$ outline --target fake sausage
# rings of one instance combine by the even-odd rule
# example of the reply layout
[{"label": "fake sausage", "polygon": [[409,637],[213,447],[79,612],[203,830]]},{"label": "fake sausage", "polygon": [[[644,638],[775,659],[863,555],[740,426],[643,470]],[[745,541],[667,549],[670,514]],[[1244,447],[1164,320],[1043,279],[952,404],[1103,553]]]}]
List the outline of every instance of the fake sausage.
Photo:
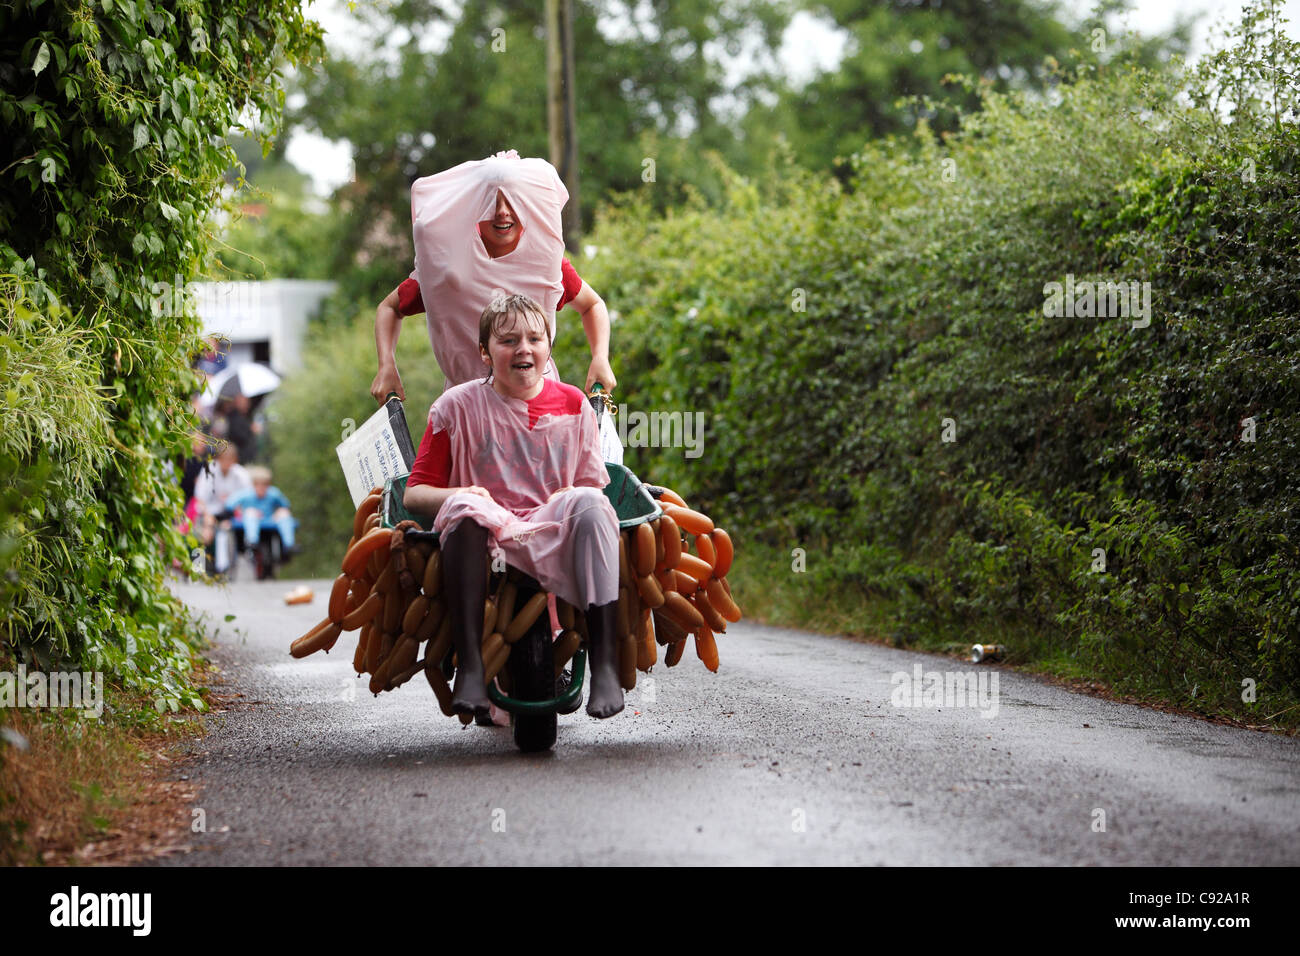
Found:
[{"label": "fake sausage", "polygon": [[352,535],[358,539],[363,535],[364,527],[370,516],[376,513],[382,498],[382,494],[373,494],[366,497],[357,508],[354,519]]},{"label": "fake sausage", "polygon": [[712,566],[700,558],[688,553],[683,552],[678,563],[674,569],[685,573],[702,583],[714,574]]},{"label": "fake sausage", "polygon": [[674,579],[674,585],[673,590],[685,597],[693,595],[700,585],[698,580],[685,572],[675,568],[671,573]]},{"label": "fake sausage", "polygon": [[689,599],[694,607],[700,612],[709,628],[716,633],[726,631],[726,621],[718,610],[712,604],[705,589],[697,590]]},{"label": "fake sausage", "polygon": [[675,568],[681,556],[681,540],[679,528],[675,521],[669,514],[665,513],[660,520],[660,533],[664,548],[662,567],[669,569]]},{"label": "fake sausage", "polygon": [[682,497],[670,488],[661,486],[661,491],[660,498],[661,502],[667,502],[676,506],[686,508],[686,503]]},{"label": "fake sausage", "polygon": [[415,588],[421,588],[426,566],[426,559],[417,547],[412,545],[407,547],[404,555],[406,568],[412,576]]},{"label": "fake sausage", "polygon": [[670,504],[665,506],[664,509],[668,516],[672,518],[681,529],[691,534],[708,534],[714,530],[714,525],[711,519],[700,512]]},{"label": "fake sausage", "polygon": [[562,628],[571,630],[576,628],[576,623],[577,609],[572,605],[562,599],[557,599],[557,616]]},{"label": "fake sausage", "polygon": [[496,623],[496,630],[503,634],[507,633],[514,615],[518,588],[514,582],[504,579],[498,594],[497,603],[498,610]]},{"label": "fake sausage", "polygon": [[652,573],[654,569],[656,553],[656,545],[655,534],[648,523],[643,523],[635,527],[635,559],[633,563],[635,574],[639,579]]},{"label": "fake sausage", "polygon": [[715,528],[711,534],[712,543],[718,557],[714,564],[713,573],[717,578],[724,578],[731,568],[734,556],[734,547],[729,535],[726,531],[720,528]]},{"label": "fake sausage", "polygon": [[377,626],[372,623],[370,636],[367,642],[365,654],[365,671],[372,674],[378,669],[380,662],[383,636]]},{"label": "fake sausage", "polygon": [[510,652],[510,646],[504,642],[503,636],[498,632],[493,632],[485,642],[482,655],[485,679],[485,684],[490,684],[505,664]]},{"label": "fake sausage", "polygon": [[421,643],[430,639],[434,636],[441,625],[446,612],[445,604],[439,599],[435,599],[429,602],[428,610],[421,621],[417,630],[414,635],[417,641]]},{"label": "fake sausage", "polygon": [[577,651],[581,642],[581,637],[575,630],[569,629],[564,631],[553,645],[553,655],[556,677],[558,677]]},{"label": "fake sausage", "polygon": [[616,611],[619,642],[619,661],[618,668],[620,684],[624,690],[632,690],[636,685],[637,642],[631,626],[631,616],[630,598],[627,588],[620,587],[617,611]]},{"label": "fake sausage", "polygon": [[391,541],[391,532],[387,529],[380,528],[371,531],[357,541],[348,551],[344,558],[342,565],[342,571],[353,577],[360,576],[371,556],[377,553],[383,546]]},{"label": "fake sausage", "polygon": [[511,621],[507,630],[502,633],[506,643],[513,644],[525,635],[547,606],[547,591],[538,591],[524,605]]},{"label": "fake sausage", "polygon": [[340,626],[348,611],[348,601],[349,593],[352,583],[352,579],[344,573],[340,573],[335,580],[331,590],[328,607],[328,615],[330,620]]},{"label": "fake sausage", "polygon": [[637,588],[641,598],[646,607],[651,609],[661,607],[664,601],[664,593],[658,581],[650,574],[637,578]]},{"label": "fake sausage", "polygon": [[629,556],[628,533],[620,533],[619,538],[619,581],[621,586],[631,586],[637,576],[633,572]]},{"label": "fake sausage", "polygon": [[428,597],[433,598],[438,594],[442,583],[441,572],[441,550],[435,550],[426,562],[422,583],[423,592]]},{"label": "fake sausage", "polygon": [[390,675],[395,676],[406,670],[413,663],[418,652],[418,645],[413,638],[403,637],[397,642],[373,675],[369,684],[369,689],[374,695],[388,689],[390,684]]},{"label": "fake sausage", "polygon": [[741,611],[725,587],[725,582],[715,577],[706,582],[706,590],[709,601],[722,617],[728,622],[735,623],[741,619]]},{"label": "fake sausage", "polygon": [[396,565],[390,562],[379,572],[372,590],[387,594],[397,590],[397,572]]},{"label": "fake sausage", "polygon": [[452,642],[452,635],[449,614],[443,614],[441,622],[435,635],[426,648],[426,659],[434,661],[433,666],[440,668],[443,660],[451,648]]},{"label": "fake sausage", "polygon": [[414,598],[408,606],[402,619],[401,633],[405,636],[414,636],[418,631],[424,618],[427,614],[431,603],[428,598],[421,595]]},{"label": "fake sausage", "polygon": [[348,631],[355,630],[373,619],[383,606],[384,596],[381,592],[372,591],[365,601],[353,611],[345,615],[341,624],[342,629]]},{"label": "fake sausage", "polygon": [[667,667],[673,667],[680,661],[686,645],[686,639],[684,638],[672,643],[667,651],[665,663]]},{"label": "fake sausage", "polygon": [[291,655],[296,658],[306,657],[310,654],[327,646],[332,646],[342,629],[327,617],[302,636],[293,642],[290,649]]},{"label": "fake sausage", "polygon": [[371,627],[367,626],[361,629],[359,636],[357,647],[354,653],[353,664],[355,672],[359,675],[365,672],[365,653],[366,643],[371,631]]},{"label": "fake sausage", "polygon": [[665,595],[665,603],[662,609],[667,616],[688,632],[692,632],[705,624],[704,618],[696,608],[682,595],[675,591]]},{"label": "fake sausage", "polygon": [[403,618],[408,603],[404,598],[400,588],[394,587],[387,592],[384,597],[383,628],[385,632],[394,633],[400,632]]},{"label": "fake sausage", "polygon": [[686,639],[688,632],[670,618],[658,611],[653,611],[653,618],[654,628],[657,644],[669,645]]},{"label": "fake sausage", "polygon": [[695,632],[695,646],[697,655],[700,659],[711,672],[717,672],[719,664],[719,657],[713,634],[707,626],[703,626]]},{"label": "fake sausage", "polygon": [[717,557],[716,550],[711,535],[696,535],[695,538],[696,549],[700,559],[706,563],[712,571],[716,564]]},{"label": "fake sausage", "polygon": [[657,651],[652,616],[653,612],[649,607],[642,610],[641,623],[638,629],[637,652],[637,669],[647,673],[657,661]]}]

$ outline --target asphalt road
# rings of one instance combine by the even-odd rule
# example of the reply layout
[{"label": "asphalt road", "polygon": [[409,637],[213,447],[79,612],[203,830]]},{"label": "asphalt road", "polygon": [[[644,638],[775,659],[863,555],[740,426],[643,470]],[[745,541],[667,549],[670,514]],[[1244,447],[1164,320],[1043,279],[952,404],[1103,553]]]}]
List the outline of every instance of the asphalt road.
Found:
[{"label": "asphalt road", "polygon": [[[193,852],[160,860],[161,865],[713,864],[1296,865],[1300,855],[1300,741],[1077,695],[1009,670],[813,634],[741,623],[719,638],[721,669],[711,675],[689,649],[677,668],[654,667],[652,694],[641,684],[622,713],[602,723],[580,712],[560,718],[559,741],[550,754],[520,755],[507,729],[467,727],[442,715],[422,678],[375,699],[350,669],[355,637],[344,634],[332,654],[292,660],[288,644],[324,616],[329,581],[313,581],[315,603],[288,607],[281,598],[297,581],[212,586],[177,584],[184,601],[221,627],[212,657],[224,672],[223,694],[244,696],[208,718],[210,729],[185,772],[196,785],[207,832],[193,834]],[[954,688],[949,700],[927,699],[924,671],[984,677],[984,698]]]}]

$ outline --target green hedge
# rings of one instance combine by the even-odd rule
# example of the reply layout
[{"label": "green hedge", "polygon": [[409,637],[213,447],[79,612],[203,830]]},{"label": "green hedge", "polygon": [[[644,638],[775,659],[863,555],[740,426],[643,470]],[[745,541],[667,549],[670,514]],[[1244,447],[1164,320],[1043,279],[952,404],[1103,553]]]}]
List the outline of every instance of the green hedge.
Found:
[{"label": "green hedge", "polygon": [[183,503],[171,464],[187,454],[194,420],[187,399],[198,383],[188,360],[199,348],[197,318],[168,291],[200,276],[224,173],[235,158],[224,137],[251,113],[268,136],[284,103],[277,74],[289,62],[304,62],[320,51],[320,32],[290,0],[180,0],[174,3],[122,0],[76,3],[17,0],[0,11],[0,260],[0,655],[41,667],[89,667],[164,704],[201,703],[186,681],[192,626],[163,580],[172,560],[187,561],[188,544],[173,530]]},{"label": "green hedge", "polygon": [[[657,219],[638,195],[602,216],[592,240],[602,251],[579,269],[620,313],[612,340],[623,400],[633,409],[701,411],[708,422],[704,456],[688,460],[678,448],[630,452],[631,467],[677,487],[732,528],[738,540],[807,551],[807,588],[867,595],[892,609],[882,631],[898,642],[936,646],[991,637],[1011,639],[1013,660],[1036,660],[1186,703],[1269,717],[1300,697],[1300,465],[1298,205],[1295,45],[1271,30],[1265,4],[1252,8],[1232,49],[1191,72],[1148,73],[1117,64],[1068,76],[1045,98],[987,95],[956,136],[868,144],[856,158],[852,192],[806,173],[775,151],[773,174],[752,183],[733,176],[724,213],[689,208]],[[1045,285],[1073,280],[1150,282],[1153,315],[1145,329],[1124,318],[1047,317]],[[1257,702],[1241,701],[1245,679],[1257,682]],[[953,419],[957,441],[943,442],[943,419]],[[1250,417],[1256,441],[1242,441]]]}]

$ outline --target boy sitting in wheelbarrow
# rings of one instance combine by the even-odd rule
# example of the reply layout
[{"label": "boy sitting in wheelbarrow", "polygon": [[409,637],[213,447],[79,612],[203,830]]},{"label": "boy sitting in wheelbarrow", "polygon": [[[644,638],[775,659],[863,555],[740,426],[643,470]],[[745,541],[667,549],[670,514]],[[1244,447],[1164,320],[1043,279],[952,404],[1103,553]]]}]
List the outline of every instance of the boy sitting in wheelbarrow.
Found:
[{"label": "boy sitting in wheelbarrow", "polygon": [[434,516],[434,529],[440,533],[445,590],[458,662],[452,708],[484,718],[489,712],[480,647],[481,612],[487,595],[484,556],[490,549],[586,615],[591,661],[591,691],[586,711],[597,719],[613,716],[625,706],[617,671],[618,516],[601,490],[609,481],[599,449],[596,417],[581,390],[544,376],[552,346],[547,319],[538,304],[525,296],[498,297],[481,314],[479,326],[480,361],[488,376],[449,388],[430,408],[426,436],[407,483],[403,504],[410,511]]}]

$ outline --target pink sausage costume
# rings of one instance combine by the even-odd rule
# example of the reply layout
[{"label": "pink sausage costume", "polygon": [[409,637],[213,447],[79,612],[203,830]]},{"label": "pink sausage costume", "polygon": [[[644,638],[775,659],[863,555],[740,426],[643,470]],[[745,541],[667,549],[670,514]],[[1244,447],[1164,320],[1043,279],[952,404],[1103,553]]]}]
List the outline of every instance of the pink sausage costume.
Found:
[{"label": "pink sausage costume", "polygon": [[[411,189],[415,267],[411,274],[420,286],[431,344],[449,388],[484,374],[478,346],[478,323],[482,311],[501,292],[526,295],[540,305],[547,317],[552,341],[555,334],[555,310],[562,297],[561,269],[564,247],[560,212],[568,199],[568,192],[552,164],[540,158],[521,159],[513,149],[482,160],[470,161],[414,182]],[[489,255],[478,232],[478,222],[492,219],[498,189],[505,195],[521,225],[521,237],[514,251],[495,259]],[[552,360],[542,374],[549,378],[560,379]]]},{"label": "pink sausage costume", "polygon": [[[618,679],[615,625],[618,578],[618,519],[601,489],[609,482],[599,449],[595,416],[580,390],[561,384],[548,350],[555,334],[555,308],[562,298],[561,265],[564,248],[560,212],[569,195],[552,166],[542,159],[521,159],[513,151],[459,166],[416,182],[412,188],[412,213],[416,255],[414,274],[425,304],[431,344],[446,378],[444,393],[429,410],[429,434],[445,433],[452,464],[446,488],[482,487],[492,498],[464,491],[450,495],[437,510],[434,527],[440,534],[450,618],[458,661],[452,707],[485,719],[492,712],[484,688],[478,632],[486,587],[481,561],[486,550],[503,552],[506,560],[576,607],[587,618],[592,679],[587,711],[594,717],[608,717],[624,708]],[[544,414],[531,424],[526,398],[511,398],[485,381],[480,322],[487,307],[506,315],[529,310],[547,330],[546,361],[537,381],[573,391],[576,402],[567,415]],[[484,244],[477,224],[493,217],[499,189],[513,210],[522,232],[514,250],[493,259]]]},{"label": "pink sausage costume", "polygon": [[[601,562],[596,556],[618,553],[618,517],[602,490],[609,480],[599,448],[596,418],[579,389],[565,385],[559,386],[576,394],[576,414],[542,415],[530,429],[526,401],[504,397],[480,379],[447,389],[430,410],[429,427],[449,435],[452,465],[448,487],[482,486],[492,494],[492,500],[470,493],[457,493],[444,501],[435,518],[434,529],[444,535],[466,517],[489,531],[488,545],[494,554],[499,547],[508,563],[535,577],[541,585],[579,610],[617,600],[618,562]],[[549,500],[552,491],[573,487]]]}]

